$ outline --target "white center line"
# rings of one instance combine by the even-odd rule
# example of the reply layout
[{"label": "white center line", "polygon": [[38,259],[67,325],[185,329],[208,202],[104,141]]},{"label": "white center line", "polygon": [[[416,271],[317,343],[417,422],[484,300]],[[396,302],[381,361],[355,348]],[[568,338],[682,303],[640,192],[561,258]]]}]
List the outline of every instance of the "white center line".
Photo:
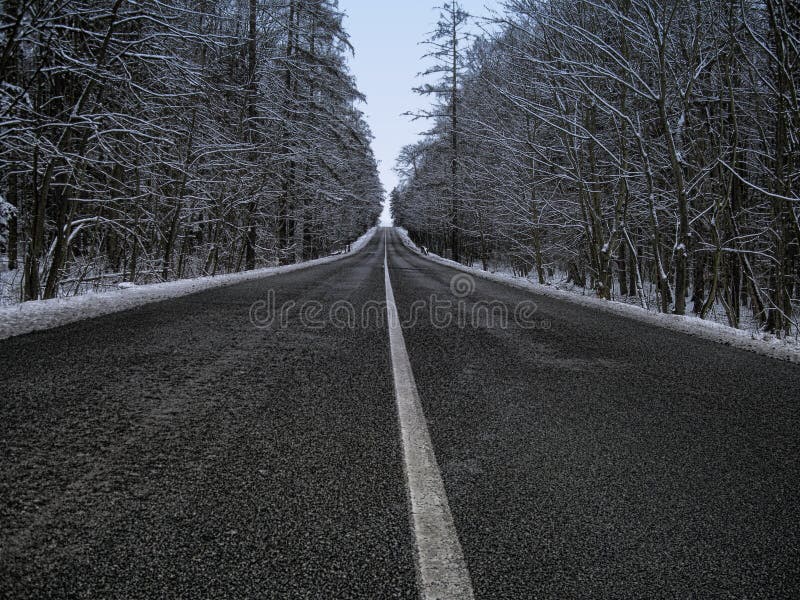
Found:
[{"label": "white center line", "polygon": [[428,600],[469,600],[475,597],[436,460],[408,356],[389,275],[386,235],[384,230],[384,262],[387,315],[396,400],[402,440],[406,476],[417,550],[417,570],[421,598]]}]

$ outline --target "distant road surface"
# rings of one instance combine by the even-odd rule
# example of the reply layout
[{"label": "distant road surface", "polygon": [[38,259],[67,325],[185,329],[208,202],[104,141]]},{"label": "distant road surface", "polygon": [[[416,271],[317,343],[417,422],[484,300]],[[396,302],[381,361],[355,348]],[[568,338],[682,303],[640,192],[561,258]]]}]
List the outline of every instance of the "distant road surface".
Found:
[{"label": "distant road surface", "polygon": [[441,575],[462,567],[475,598],[798,598],[800,588],[800,366],[468,276],[409,252],[394,230],[384,230],[360,252],[336,262],[154,304],[0,342],[0,598],[403,598],[434,597],[419,570],[425,556],[445,553],[411,509],[409,455],[426,449],[403,446],[386,318],[385,258],[423,424],[414,426],[429,437],[435,474],[444,486],[431,519],[448,519],[463,561],[442,556]]}]

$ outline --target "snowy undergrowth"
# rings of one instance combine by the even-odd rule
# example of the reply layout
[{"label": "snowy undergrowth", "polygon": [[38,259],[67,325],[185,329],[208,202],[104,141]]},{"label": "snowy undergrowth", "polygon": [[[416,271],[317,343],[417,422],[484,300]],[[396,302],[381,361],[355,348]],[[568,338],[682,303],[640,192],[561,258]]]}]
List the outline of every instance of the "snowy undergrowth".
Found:
[{"label": "snowy undergrowth", "polygon": [[637,305],[616,301],[607,301],[593,296],[581,295],[584,290],[576,287],[574,291],[561,290],[547,285],[542,285],[522,277],[518,277],[506,272],[488,272],[475,267],[470,267],[431,253],[424,255],[402,227],[397,229],[404,244],[413,251],[430,260],[459,270],[481,278],[493,281],[538,294],[572,303],[699,337],[722,344],[752,351],[764,355],[800,364],[800,341],[796,338],[783,339],[761,332],[736,329],[722,323],[702,319],[692,316],[682,316],[649,311]]},{"label": "snowy undergrowth", "polygon": [[114,291],[99,293],[89,293],[71,297],[27,302],[0,308],[0,339],[55,327],[84,319],[96,317],[133,308],[150,303],[179,297],[198,292],[290,272],[336,261],[362,249],[374,235],[377,228],[373,227],[351,245],[351,251],[291,265],[272,267],[230,274],[181,280],[138,286],[126,284]]}]

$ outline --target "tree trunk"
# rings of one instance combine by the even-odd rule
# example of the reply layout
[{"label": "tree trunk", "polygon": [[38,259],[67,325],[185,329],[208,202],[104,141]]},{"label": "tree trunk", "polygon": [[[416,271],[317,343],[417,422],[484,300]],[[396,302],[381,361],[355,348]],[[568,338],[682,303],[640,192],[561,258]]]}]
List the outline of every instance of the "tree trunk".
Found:
[{"label": "tree trunk", "polygon": [[451,95],[451,149],[452,153],[451,160],[451,235],[452,257],[454,261],[460,262],[460,237],[459,206],[460,202],[459,195],[459,187],[457,183],[458,175],[459,149],[458,130],[458,34],[455,7],[451,6],[452,13],[451,48],[452,52]]},{"label": "tree trunk", "polygon": [[[255,141],[255,122],[257,115],[257,82],[256,78],[257,68],[257,0],[249,0],[248,57],[248,69],[247,122],[248,140],[252,145]],[[247,217],[247,231],[244,239],[245,249],[245,270],[255,270],[256,259],[257,229],[256,217],[257,207],[255,199],[248,204]],[[253,155],[251,159],[254,163],[257,157]]]},{"label": "tree trunk", "polygon": [[[15,173],[8,174],[8,182],[7,199],[9,203],[15,210],[8,220],[8,246],[7,250],[8,266],[9,271],[17,269],[18,257],[18,220],[20,212],[20,205],[17,190],[17,177]],[[14,165],[9,167],[13,169]]]},{"label": "tree trunk", "polygon": [[621,296],[628,296],[629,294],[627,284],[627,275],[626,268],[627,262],[626,257],[625,244],[623,243],[619,245],[617,261],[617,269],[620,293]]}]

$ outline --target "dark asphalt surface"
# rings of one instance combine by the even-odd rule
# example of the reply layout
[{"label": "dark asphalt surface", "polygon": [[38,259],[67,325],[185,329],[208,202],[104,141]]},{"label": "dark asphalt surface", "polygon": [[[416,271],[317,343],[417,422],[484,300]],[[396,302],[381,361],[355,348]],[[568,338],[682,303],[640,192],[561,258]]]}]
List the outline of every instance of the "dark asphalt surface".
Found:
[{"label": "dark asphalt surface", "polygon": [[[248,317],[251,304],[276,290],[276,303],[319,301],[324,315],[336,301],[351,301],[359,318],[365,305],[384,302],[382,235],[378,235],[362,252],[332,264],[198,294],[0,342],[0,597],[7,598],[389,598],[416,597],[414,559],[385,328],[371,319],[367,326],[311,328],[291,309],[287,327],[255,328]],[[800,367],[478,279],[473,293],[458,299],[449,290],[454,271],[414,255],[389,232],[389,265],[400,316],[416,313],[417,323],[405,330],[406,343],[457,529],[478,598],[800,598]],[[498,327],[470,317],[476,302],[490,299],[512,309],[527,300],[537,302],[536,320],[549,321],[549,328]],[[462,326],[438,327],[437,320],[456,311],[461,300],[468,316]],[[435,320],[430,317],[431,298],[440,306]]]},{"label": "dark asphalt surface", "polygon": [[383,248],[379,235],[363,252],[334,263],[245,284],[219,289],[0,342],[0,452],[0,598],[416,598],[413,550],[392,385],[387,334],[383,327],[347,329],[303,327],[295,310],[286,329],[258,330],[249,321],[249,305],[276,289],[276,307],[287,301],[315,300],[327,307],[335,300],[348,300],[358,307],[369,301],[384,301]]},{"label": "dark asphalt surface", "polygon": [[[465,327],[437,328],[424,311],[404,335],[449,500],[477,598],[800,598],[800,367],[479,279],[472,294],[460,299],[447,292],[457,272],[412,254],[393,235],[389,252],[394,291],[402,319],[416,299],[434,297],[451,303],[454,316],[462,300]],[[487,328],[485,319],[471,319],[473,302],[497,299],[511,309],[532,298],[538,304],[538,319],[550,322],[550,329],[523,329],[510,321],[507,329]]]}]

